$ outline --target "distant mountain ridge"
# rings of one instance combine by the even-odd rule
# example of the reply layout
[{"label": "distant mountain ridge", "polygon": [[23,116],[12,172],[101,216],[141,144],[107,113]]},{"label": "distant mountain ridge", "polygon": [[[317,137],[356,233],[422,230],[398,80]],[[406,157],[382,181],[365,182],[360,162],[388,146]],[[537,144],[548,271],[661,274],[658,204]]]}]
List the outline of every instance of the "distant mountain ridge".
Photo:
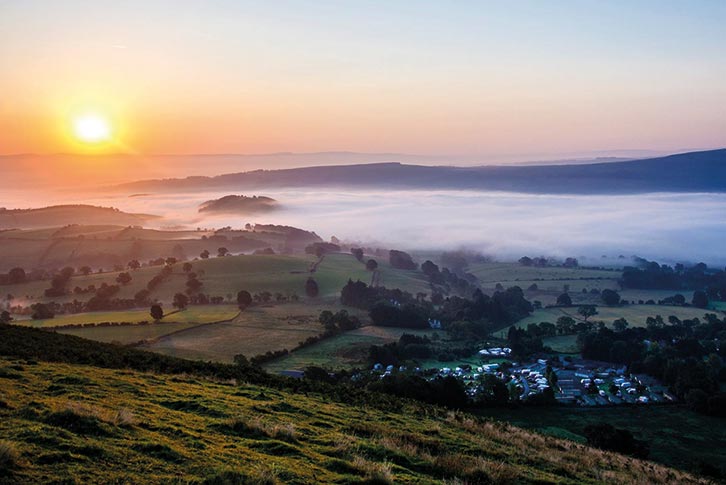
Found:
[{"label": "distant mountain ridge", "polygon": [[154,191],[193,191],[197,190],[319,187],[327,186],[407,189],[437,189],[505,191],[535,193],[590,194],[617,194],[659,192],[726,192],[726,149],[683,153],[662,157],[618,162],[566,165],[457,167],[453,166],[427,166],[396,163],[378,163],[351,165],[321,166],[275,170],[259,170],[208,177],[197,176],[180,179],[148,180],[114,186],[113,190]]}]

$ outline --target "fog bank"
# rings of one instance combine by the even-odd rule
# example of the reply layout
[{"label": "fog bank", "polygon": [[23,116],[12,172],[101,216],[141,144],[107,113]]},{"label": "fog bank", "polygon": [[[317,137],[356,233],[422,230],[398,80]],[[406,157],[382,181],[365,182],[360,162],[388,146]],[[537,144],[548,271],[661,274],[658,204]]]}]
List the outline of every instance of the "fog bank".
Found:
[{"label": "fog bank", "polygon": [[165,228],[242,227],[247,223],[270,223],[291,225],[315,231],[325,239],[334,235],[340,239],[387,247],[427,250],[468,248],[503,259],[516,259],[523,255],[572,256],[600,259],[603,254],[611,257],[636,255],[663,261],[705,261],[711,264],[725,265],[724,242],[726,238],[726,194],[680,194],[676,193],[616,196],[549,195],[494,192],[456,191],[371,191],[326,189],[322,190],[269,190],[244,195],[267,195],[279,201],[281,209],[272,213],[249,216],[198,214],[197,207],[204,201],[230,194],[223,192],[147,195],[140,197],[119,196],[98,198],[59,194],[32,199],[22,192],[6,193],[1,205],[27,207],[27,200],[44,200],[43,204],[67,202],[80,202],[116,207],[124,211],[152,213],[164,216],[155,226]]}]

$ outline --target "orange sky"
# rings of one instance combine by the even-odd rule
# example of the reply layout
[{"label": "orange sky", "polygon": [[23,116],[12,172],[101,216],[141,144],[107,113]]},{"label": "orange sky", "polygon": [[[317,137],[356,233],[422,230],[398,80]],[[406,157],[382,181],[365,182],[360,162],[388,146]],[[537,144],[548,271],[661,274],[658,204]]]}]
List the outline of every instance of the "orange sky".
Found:
[{"label": "orange sky", "polygon": [[[465,2],[445,8],[436,2],[364,2],[357,4],[292,1],[275,6],[249,2],[121,2],[117,5],[78,0],[64,3],[4,2],[0,7],[0,91],[0,153],[228,153],[305,152],[334,150],[475,155],[487,158],[520,154],[561,154],[593,150],[710,148],[725,145],[726,121],[726,61],[720,49],[726,44],[726,9],[721,2],[696,2],[685,11],[675,2],[645,2],[636,8],[625,2],[549,5],[537,2],[479,4]],[[115,141],[97,145],[77,142],[71,132],[73,118],[86,111],[98,112],[112,121]]]}]

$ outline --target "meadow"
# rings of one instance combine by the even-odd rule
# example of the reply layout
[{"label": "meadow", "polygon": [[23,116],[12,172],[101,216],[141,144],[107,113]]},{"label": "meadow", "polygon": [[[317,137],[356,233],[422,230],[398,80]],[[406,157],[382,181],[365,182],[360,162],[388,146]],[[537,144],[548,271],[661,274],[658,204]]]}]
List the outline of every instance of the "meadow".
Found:
[{"label": "meadow", "polygon": [[369,367],[368,352],[371,345],[382,345],[396,341],[405,333],[419,335],[432,335],[436,331],[406,329],[387,327],[366,326],[361,328],[346,332],[323,340],[310,346],[304,347],[272,361],[262,366],[270,372],[277,372],[285,370],[302,370],[309,366],[317,366],[332,369],[349,369],[357,367]]},{"label": "meadow", "polygon": [[[96,324],[108,322],[115,323],[126,322],[134,324],[142,322],[154,322],[147,309],[135,309],[137,310],[102,312],[90,312],[75,314],[59,315],[51,319],[27,320],[18,320],[13,323],[21,325],[45,328],[59,327],[71,325]],[[171,323],[209,323],[232,319],[239,313],[237,305],[192,305],[181,311],[168,309],[166,314],[159,324],[161,326]]]},{"label": "meadow", "polygon": [[481,422],[467,415],[403,401],[386,408],[342,404],[321,395],[298,394],[250,384],[208,380],[191,375],[167,376],[126,370],[112,370],[80,365],[41,363],[0,359],[0,379],[3,383],[0,399],[0,484],[63,481],[67,483],[167,483],[190,484],[235,483],[265,484],[342,483],[494,483],[558,483],[562,484],[641,483],[646,475],[650,483],[700,483],[696,477],[662,466],[592,449],[571,441],[536,434],[503,423]]},{"label": "meadow", "polygon": [[[673,315],[681,319],[703,318],[705,314],[711,311],[693,307],[688,307],[657,305],[625,305],[612,307],[602,306],[597,307],[598,314],[588,319],[592,321],[604,321],[608,326],[612,326],[612,322],[619,318],[625,318],[631,327],[646,326],[647,318],[659,315],[667,322],[667,317]],[[557,307],[543,309],[535,311],[529,316],[514,324],[518,327],[526,329],[527,324],[545,322],[555,323],[560,316],[569,316],[578,321],[584,320],[582,316],[577,313],[577,307]]]},{"label": "meadow", "polygon": [[[244,354],[248,358],[268,352],[294,348],[309,337],[320,335],[324,330],[318,320],[320,312],[324,310],[336,311],[342,308],[334,302],[322,302],[318,304],[294,303],[252,306],[248,308],[231,321],[198,326],[162,337],[151,343],[141,346],[146,349],[177,357],[199,360],[209,360],[223,362],[232,362],[235,355]],[[364,313],[349,308],[349,313],[357,315],[365,321],[367,317]]]}]

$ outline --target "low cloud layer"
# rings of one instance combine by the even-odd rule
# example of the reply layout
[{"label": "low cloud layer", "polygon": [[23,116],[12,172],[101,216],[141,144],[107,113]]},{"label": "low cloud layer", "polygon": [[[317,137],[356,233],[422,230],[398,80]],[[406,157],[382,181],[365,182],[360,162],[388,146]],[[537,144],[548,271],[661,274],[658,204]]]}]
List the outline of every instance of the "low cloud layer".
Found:
[{"label": "low cloud layer", "polygon": [[[231,215],[200,216],[197,212],[198,203],[231,193],[169,194],[130,198],[124,197],[73,201],[115,206],[126,211],[153,213],[166,216],[158,225],[169,227],[243,227],[245,223],[273,223],[291,225],[313,230],[325,238],[334,235],[344,240],[411,249],[448,249],[467,248],[502,258],[512,259],[525,255],[571,256],[593,258],[637,255],[664,261],[702,261],[722,265],[726,262],[726,255],[723,250],[726,239],[726,194],[657,194],[618,196],[571,196],[459,191],[361,191],[328,189],[323,191],[287,190],[263,191],[255,195],[266,195],[278,199],[283,209],[274,213],[247,217]],[[53,202],[66,202],[66,196]]]}]

